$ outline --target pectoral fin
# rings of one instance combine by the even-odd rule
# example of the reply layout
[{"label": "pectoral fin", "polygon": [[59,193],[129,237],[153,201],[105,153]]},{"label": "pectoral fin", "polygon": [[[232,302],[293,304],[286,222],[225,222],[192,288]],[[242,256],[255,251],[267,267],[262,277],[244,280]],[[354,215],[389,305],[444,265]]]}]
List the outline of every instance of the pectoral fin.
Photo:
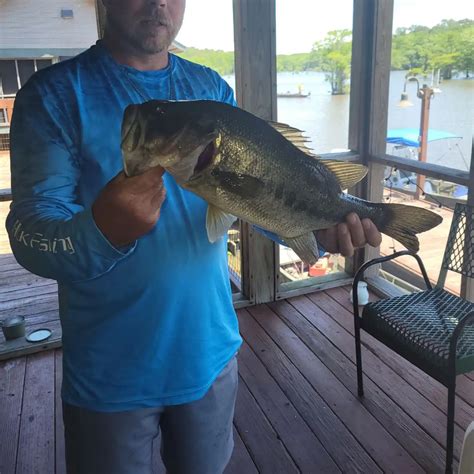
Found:
[{"label": "pectoral fin", "polygon": [[237,218],[230,214],[226,213],[215,206],[208,204],[206,219],[206,227],[209,241],[212,243],[216,242],[217,240],[227,233],[230,228]]},{"label": "pectoral fin", "polygon": [[311,232],[295,238],[284,238],[284,240],[289,247],[306,263],[313,265],[319,258],[319,251],[317,242],[314,234]]}]

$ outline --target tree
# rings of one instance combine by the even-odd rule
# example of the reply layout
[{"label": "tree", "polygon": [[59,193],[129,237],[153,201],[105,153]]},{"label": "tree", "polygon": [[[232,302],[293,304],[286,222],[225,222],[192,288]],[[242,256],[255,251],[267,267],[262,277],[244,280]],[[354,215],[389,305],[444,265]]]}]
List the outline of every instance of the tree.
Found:
[{"label": "tree", "polygon": [[179,54],[184,58],[193,62],[207,66],[217,71],[222,75],[232,74],[234,71],[234,53],[208,49],[202,50],[191,47]]},{"label": "tree", "polygon": [[321,41],[315,43],[310,56],[310,62],[326,73],[326,79],[331,85],[331,90],[333,95],[346,93],[346,82],[349,78],[351,59],[351,38],[352,34],[350,30],[344,30],[336,30],[328,32],[327,36]]},{"label": "tree", "polygon": [[468,26],[464,28],[460,38],[460,51],[456,63],[456,69],[463,72],[466,78],[470,78],[470,72],[474,72],[474,24]]},{"label": "tree", "polygon": [[443,79],[451,79],[454,72],[462,72],[468,77],[473,68],[474,21],[466,19],[461,21],[449,20],[443,20],[431,29],[424,26],[414,25],[408,28],[398,28],[393,36],[392,59],[392,69],[408,69],[412,74],[418,73],[426,75],[439,70]]}]

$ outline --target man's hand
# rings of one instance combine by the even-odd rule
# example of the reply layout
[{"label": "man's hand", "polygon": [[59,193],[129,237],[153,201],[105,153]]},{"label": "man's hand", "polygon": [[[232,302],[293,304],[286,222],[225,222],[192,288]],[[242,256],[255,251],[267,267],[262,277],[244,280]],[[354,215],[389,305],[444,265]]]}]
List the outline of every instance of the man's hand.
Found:
[{"label": "man's hand", "polygon": [[324,230],[318,231],[315,234],[318,241],[329,253],[339,253],[346,257],[350,257],[354,254],[354,250],[368,244],[375,247],[381,244],[382,238],[381,234],[370,219],[364,219],[361,221],[357,214],[351,212],[347,217],[345,222]]},{"label": "man's hand", "polygon": [[92,205],[92,213],[97,226],[112,245],[119,247],[133,243],[136,239],[146,234],[154,227],[160,216],[160,210],[166,194],[162,177],[164,169],[160,167],[155,167],[135,177],[126,177],[122,171],[106,185]]}]

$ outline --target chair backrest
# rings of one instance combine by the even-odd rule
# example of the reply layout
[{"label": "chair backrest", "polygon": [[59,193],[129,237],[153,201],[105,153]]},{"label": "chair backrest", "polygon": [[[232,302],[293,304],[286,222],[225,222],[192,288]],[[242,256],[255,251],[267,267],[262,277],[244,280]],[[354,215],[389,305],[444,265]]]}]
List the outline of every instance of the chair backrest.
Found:
[{"label": "chair backrest", "polygon": [[436,287],[444,287],[447,271],[454,271],[470,278],[474,278],[474,206],[466,204],[457,203],[454,210],[453,218],[449,233],[440,273]]}]

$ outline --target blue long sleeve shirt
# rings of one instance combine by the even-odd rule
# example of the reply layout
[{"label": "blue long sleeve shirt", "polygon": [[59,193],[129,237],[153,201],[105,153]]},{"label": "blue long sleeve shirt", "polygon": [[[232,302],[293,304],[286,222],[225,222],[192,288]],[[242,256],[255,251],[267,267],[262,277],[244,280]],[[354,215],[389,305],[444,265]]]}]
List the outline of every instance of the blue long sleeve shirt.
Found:
[{"label": "blue long sleeve shirt", "polygon": [[100,191],[122,168],[120,133],[123,111],[128,104],[144,102],[143,97],[167,99],[213,99],[235,104],[232,90],[215,72],[170,54],[167,68],[157,71],[140,71],[116,63],[100,42],[75,58],[36,73],[17,95],[11,129],[12,205],[6,222],[12,248],[18,262],[34,273],[58,281],[60,317],[63,333],[63,399],[68,403],[94,410],[113,411],[190,402],[203,396],[218,374],[238,349],[241,343],[229,282],[225,238],[213,244],[208,241],[205,223],[207,204],[202,199],[178,186],[169,174],[163,175],[167,194],[158,223],[150,232],[128,248],[118,249],[111,245],[96,226],[91,211],[91,206]]}]

